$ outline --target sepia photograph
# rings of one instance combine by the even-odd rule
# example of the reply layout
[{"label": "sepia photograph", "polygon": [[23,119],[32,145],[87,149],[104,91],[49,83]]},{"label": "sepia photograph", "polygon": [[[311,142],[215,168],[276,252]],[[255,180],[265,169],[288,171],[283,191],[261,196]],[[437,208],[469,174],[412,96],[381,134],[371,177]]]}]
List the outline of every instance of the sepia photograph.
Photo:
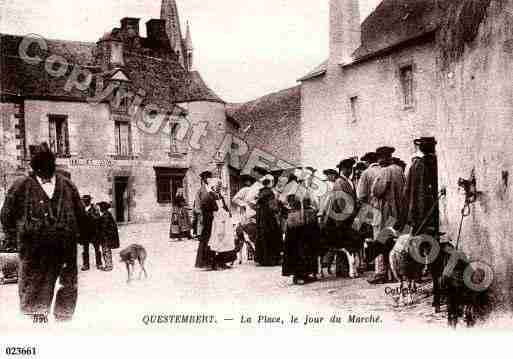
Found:
[{"label": "sepia photograph", "polygon": [[[0,0],[0,335],[37,336],[46,331],[79,335],[158,334],[216,335],[224,331],[249,334],[303,331],[319,334],[376,332],[479,333],[513,330],[513,192],[508,173],[513,170],[513,0],[217,0],[90,0],[86,2],[55,0]],[[0,341],[0,357],[43,357],[36,342]]]}]

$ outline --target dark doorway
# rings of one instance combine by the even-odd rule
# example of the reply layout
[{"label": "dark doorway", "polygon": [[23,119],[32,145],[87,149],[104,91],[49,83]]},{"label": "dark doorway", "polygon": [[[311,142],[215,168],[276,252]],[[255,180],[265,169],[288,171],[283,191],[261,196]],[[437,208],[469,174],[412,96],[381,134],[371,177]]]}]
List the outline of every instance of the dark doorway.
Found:
[{"label": "dark doorway", "polygon": [[115,177],[114,186],[114,196],[115,216],[117,222],[129,222],[129,202],[128,177]]}]

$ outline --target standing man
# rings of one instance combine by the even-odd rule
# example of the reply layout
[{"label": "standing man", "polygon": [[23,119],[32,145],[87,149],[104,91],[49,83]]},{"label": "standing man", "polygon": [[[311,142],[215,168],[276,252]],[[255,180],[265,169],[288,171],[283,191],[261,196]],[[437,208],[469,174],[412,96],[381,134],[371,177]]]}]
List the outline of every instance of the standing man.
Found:
[{"label": "standing man", "polygon": [[[352,157],[341,161],[338,167],[340,172],[340,176],[335,183],[334,189],[337,200],[335,202],[335,212],[339,214],[340,218],[336,222],[337,228],[337,232],[338,247],[342,247],[353,253],[358,252],[363,248],[363,242],[358,232],[353,229],[353,223],[357,213],[357,199],[356,190],[351,178],[353,172],[353,168],[356,162]],[[337,276],[344,276],[343,263],[341,260],[346,260],[341,256],[337,256],[337,261],[336,265],[337,271]]]},{"label": "standing man", "polygon": [[62,175],[56,173],[56,158],[45,142],[38,146],[30,146],[32,173],[14,183],[7,194],[0,216],[3,227],[9,234],[17,237],[20,248],[20,266],[19,295],[21,312],[26,315],[48,315],[54,296],[54,289],[59,278],[60,287],[56,293],[53,315],[57,321],[72,320],[77,300],[77,243],[87,224],[86,214],[78,191],[73,183]]},{"label": "standing man", "polygon": [[196,194],[193,205],[193,219],[192,224],[194,237],[197,238],[201,235],[202,227],[203,223],[201,215],[201,200],[207,195],[208,191],[207,186],[208,188],[207,182],[208,178],[212,178],[213,174],[209,171],[205,171],[199,174],[200,180],[200,188]]},{"label": "standing man", "polygon": [[195,265],[196,268],[209,268],[212,264],[213,256],[208,246],[208,242],[211,234],[214,212],[218,210],[215,197],[208,188],[208,179],[213,178],[213,173],[209,171],[205,171],[200,174],[201,186],[196,195],[194,205],[194,210],[197,216],[197,233],[199,234],[199,242]]},{"label": "standing man", "polygon": [[436,142],[435,137],[425,137],[414,140],[416,152],[411,165],[407,178],[405,190],[406,210],[406,219],[407,223],[412,229],[414,235],[419,235],[425,233],[428,228],[434,229],[435,234],[439,232],[439,223],[438,194],[437,171],[437,160],[435,152]]},{"label": "standing man", "polygon": [[[367,207],[376,209],[378,206],[377,200],[372,195],[372,185],[379,174],[381,170],[381,168],[377,162],[377,154],[374,152],[368,152],[360,159],[368,164],[368,168],[363,172],[357,186],[357,196],[360,209],[363,206],[369,206]],[[357,218],[360,226],[360,233],[363,235],[364,239],[370,242],[376,239],[374,233],[372,223],[368,223],[365,218]],[[373,247],[371,246],[364,251],[365,259],[368,267],[370,263],[374,258]],[[368,211],[362,211],[361,213],[368,213]]]},{"label": "standing man", "polygon": [[99,214],[95,207],[92,204],[92,197],[89,195],[82,196],[82,201],[87,215],[86,219],[87,221],[83,238],[79,239],[83,248],[82,258],[83,260],[83,264],[81,268],[82,271],[86,271],[90,269],[89,249],[89,245],[92,244],[94,248],[95,256],[95,263],[97,269],[102,269],[102,257],[100,249],[100,244],[98,238],[98,222]]},{"label": "standing man", "polygon": [[[402,228],[403,218],[403,193],[405,181],[402,169],[392,161],[392,155],[396,149],[392,147],[385,146],[377,149],[376,152],[381,170],[374,182],[371,189],[372,195],[377,201],[377,209],[381,215],[381,222],[374,227],[374,236],[379,235],[379,232],[385,228],[391,226],[397,229]],[[375,263],[375,276],[367,282],[371,284],[382,284],[388,282],[388,272],[389,268],[388,261],[388,248],[385,248],[383,253],[376,258]]]},{"label": "standing man", "polygon": [[372,185],[380,172],[381,168],[377,162],[378,161],[376,152],[368,152],[360,159],[368,163],[368,167],[362,174],[357,187],[357,196],[360,203],[369,205],[373,205],[371,189],[372,189]]},{"label": "standing man", "polygon": [[321,232],[320,237],[321,268],[327,268],[330,275],[331,273],[331,268],[330,266],[334,259],[335,253],[329,250],[335,246],[336,246],[337,238],[335,221],[330,216],[331,206],[331,202],[333,198],[335,182],[338,178],[338,172],[333,169],[325,169],[323,172],[327,179],[326,182],[328,190],[325,195],[320,198],[320,208],[318,214]]}]

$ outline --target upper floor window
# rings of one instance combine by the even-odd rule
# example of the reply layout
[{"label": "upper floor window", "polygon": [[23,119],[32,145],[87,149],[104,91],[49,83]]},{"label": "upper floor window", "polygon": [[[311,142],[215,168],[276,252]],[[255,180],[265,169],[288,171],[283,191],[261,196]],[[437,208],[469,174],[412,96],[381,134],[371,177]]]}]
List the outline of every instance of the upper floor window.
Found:
[{"label": "upper floor window", "polygon": [[359,100],[358,96],[353,96],[350,98],[351,116],[351,122],[354,123],[358,122],[359,116]]},{"label": "upper floor window", "polygon": [[402,90],[403,98],[403,104],[405,108],[410,108],[414,106],[414,96],[413,92],[414,88],[413,83],[414,78],[413,65],[407,65],[400,68],[400,78]]},{"label": "upper floor window", "polygon": [[130,122],[126,121],[115,121],[115,129],[116,151],[117,155],[124,156],[129,156],[132,154],[131,147],[131,131]]},{"label": "upper floor window", "polygon": [[67,116],[61,115],[49,115],[49,138],[50,150],[58,156],[69,156],[70,153],[69,142],[68,119]]}]

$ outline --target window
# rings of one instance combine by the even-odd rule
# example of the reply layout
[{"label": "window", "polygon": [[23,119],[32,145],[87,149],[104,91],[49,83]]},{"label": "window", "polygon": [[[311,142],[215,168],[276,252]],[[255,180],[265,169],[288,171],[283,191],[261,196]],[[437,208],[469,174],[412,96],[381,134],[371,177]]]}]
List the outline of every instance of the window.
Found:
[{"label": "window", "polygon": [[358,96],[354,96],[350,98],[351,114],[351,122],[354,123],[358,122],[359,116],[359,101]]},{"label": "window", "polygon": [[184,183],[185,173],[179,170],[164,168],[156,168],[157,196],[157,203],[173,203],[176,199],[176,194],[178,189],[184,187]]},{"label": "window", "polygon": [[400,68],[400,79],[402,88],[403,96],[403,103],[405,108],[410,108],[414,106],[413,85],[413,65],[407,65]]},{"label": "window", "polygon": [[115,131],[116,151],[117,155],[124,156],[131,156],[131,133],[130,122],[120,121],[115,121]]},{"label": "window", "polygon": [[59,115],[49,115],[49,144],[52,151],[58,156],[69,156],[70,151],[69,146],[69,140],[68,125],[67,116]]}]

